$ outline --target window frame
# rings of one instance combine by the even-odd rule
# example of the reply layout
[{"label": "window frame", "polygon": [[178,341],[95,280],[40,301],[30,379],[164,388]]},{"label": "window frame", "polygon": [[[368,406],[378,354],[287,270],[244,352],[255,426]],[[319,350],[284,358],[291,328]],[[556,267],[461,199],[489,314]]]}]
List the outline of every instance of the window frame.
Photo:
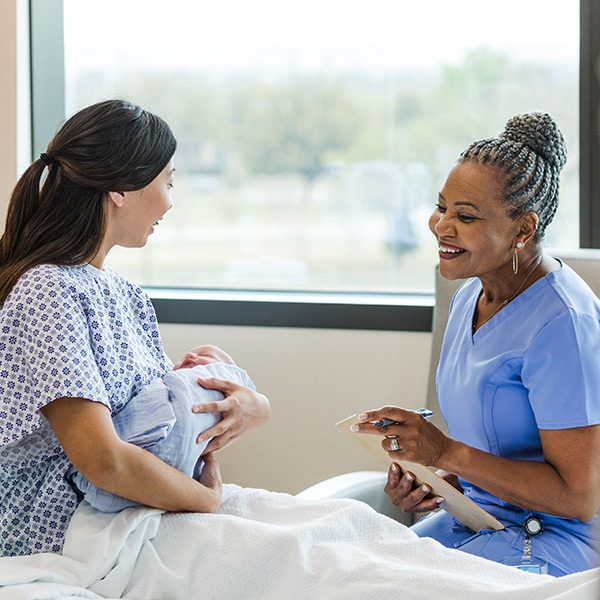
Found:
[{"label": "window frame", "polygon": [[600,4],[594,0],[580,0],[580,145],[580,248],[600,248],[600,204],[592,201],[600,196],[600,127],[600,76],[595,72],[600,60]]},{"label": "window frame", "polygon": [[[146,287],[161,323],[214,325],[293,327],[431,332],[434,294],[314,293],[188,289],[173,289]],[[595,66],[600,60],[600,3],[590,0],[580,0],[580,248],[600,248],[600,203],[591,200],[600,196],[600,169],[595,167],[600,166],[600,79],[595,72]],[[55,125],[65,119],[63,0],[30,0],[30,24],[32,157],[44,152],[48,139],[53,135]]]}]

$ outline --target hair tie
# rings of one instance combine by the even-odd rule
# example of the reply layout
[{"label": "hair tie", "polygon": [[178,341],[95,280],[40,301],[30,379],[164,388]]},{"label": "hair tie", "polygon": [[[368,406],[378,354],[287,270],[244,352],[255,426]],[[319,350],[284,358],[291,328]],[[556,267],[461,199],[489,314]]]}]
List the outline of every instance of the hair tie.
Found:
[{"label": "hair tie", "polygon": [[54,161],[52,157],[45,153],[41,153],[40,156],[41,160],[44,162],[46,166],[50,166]]}]

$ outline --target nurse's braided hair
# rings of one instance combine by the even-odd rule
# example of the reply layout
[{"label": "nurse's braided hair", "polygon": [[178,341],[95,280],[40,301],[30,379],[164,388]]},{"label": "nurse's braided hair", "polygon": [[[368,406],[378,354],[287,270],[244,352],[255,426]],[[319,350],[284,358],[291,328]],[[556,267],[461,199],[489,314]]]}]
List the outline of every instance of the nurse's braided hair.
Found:
[{"label": "nurse's braided hair", "polygon": [[537,243],[542,239],[547,227],[555,216],[558,204],[560,172],[566,161],[566,149],[564,137],[553,118],[545,113],[533,112],[512,117],[507,123],[504,130],[498,137],[474,142],[461,154],[459,162],[469,161],[480,164],[486,164],[500,169],[505,176],[504,200],[508,206],[510,216],[514,219],[530,211],[537,213],[539,224],[533,240]]}]

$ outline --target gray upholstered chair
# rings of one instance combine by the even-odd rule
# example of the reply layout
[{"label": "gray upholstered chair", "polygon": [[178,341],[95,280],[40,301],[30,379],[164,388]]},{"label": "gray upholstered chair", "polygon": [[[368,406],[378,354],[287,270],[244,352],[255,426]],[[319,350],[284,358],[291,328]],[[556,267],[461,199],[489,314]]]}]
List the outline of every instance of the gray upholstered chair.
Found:
[{"label": "gray upholstered chair", "polygon": [[[365,502],[377,510],[408,525],[413,522],[413,516],[405,514],[393,505],[383,490],[387,477],[387,473],[378,471],[360,471],[337,476],[318,483],[303,491],[298,495],[309,498],[354,498]],[[436,373],[451,300],[462,281],[449,281],[442,278],[437,267],[435,271],[435,304],[433,313],[431,350],[428,387],[425,405],[434,411],[432,422],[446,432],[446,427],[438,406],[436,387]],[[581,276],[600,298],[600,250],[546,250],[546,254],[560,258]]]}]

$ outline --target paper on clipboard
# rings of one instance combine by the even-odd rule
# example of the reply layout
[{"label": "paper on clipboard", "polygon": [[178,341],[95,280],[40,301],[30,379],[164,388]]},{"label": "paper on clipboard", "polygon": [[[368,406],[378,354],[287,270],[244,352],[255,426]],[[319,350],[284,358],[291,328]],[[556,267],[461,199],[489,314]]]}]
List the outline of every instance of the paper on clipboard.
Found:
[{"label": "paper on clipboard", "polygon": [[358,421],[357,415],[353,415],[335,424],[337,428],[366,450],[372,454],[388,467],[392,462],[396,462],[403,471],[407,470],[414,474],[418,484],[427,484],[431,489],[433,494],[443,497],[445,501],[441,507],[466,526],[476,532],[482,529],[500,530],[505,527],[491,515],[481,508],[426,466],[406,461],[392,460],[381,445],[381,437],[377,436],[352,432],[350,426]]}]

